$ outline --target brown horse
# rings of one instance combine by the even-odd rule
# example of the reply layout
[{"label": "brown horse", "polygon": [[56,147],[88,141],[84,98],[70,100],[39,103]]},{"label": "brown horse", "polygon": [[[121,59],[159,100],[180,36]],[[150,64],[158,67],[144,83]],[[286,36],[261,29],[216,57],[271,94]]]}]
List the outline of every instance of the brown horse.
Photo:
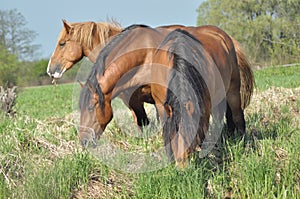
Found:
[{"label": "brown horse", "polygon": [[[70,69],[75,64],[85,56],[89,58],[93,62],[95,62],[95,58],[106,43],[114,36],[122,31],[122,28],[116,23],[97,23],[93,22],[73,23],[68,23],[63,20],[64,27],[61,32],[58,40],[56,48],[48,64],[47,73],[54,78],[60,78],[66,70]],[[146,86],[137,89],[134,93],[130,92],[130,96],[127,91],[120,95],[126,105],[129,107],[133,114],[135,120],[138,125],[147,124],[149,123],[146,113],[143,106],[143,102],[154,103],[152,96],[150,96],[150,88]],[[231,37],[231,39],[235,48],[241,79],[241,88],[244,92],[241,93],[242,97],[242,110],[249,104],[253,90],[254,80],[250,65],[238,42]],[[163,26],[159,28],[166,28],[172,30],[179,28],[188,31],[196,37],[197,39],[202,40],[207,49],[213,54],[214,59],[218,61],[218,56],[210,46],[213,39],[222,39],[223,35],[227,34],[213,26],[189,27],[178,25],[174,25],[172,26]],[[203,40],[202,38],[209,35],[210,41]]]},{"label": "brown horse", "polygon": [[[146,86],[150,88],[151,95],[158,109],[161,118],[167,117],[163,130],[165,145],[169,155],[174,157],[177,164],[184,163],[187,158],[203,140],[208,129],[209,123],[209,117],[212,112],[211,108],[215,106],[221,101],[220,92],[224,89],[228,106],[226,117],[231,130],[236,129],[240,134],[245,135],[245,122],[241,102],[240,88],[241,80],[234,46],[232,41],[228,35],[219,29],[219,35],[205,35],[199,40],[191,34],[183,30],[176,30],[172,32],[167,28],[158,28],[154,29],[143,26],[131,26],[113,38],[110,42],[100,53],[87,80],[86,85],[80,94],[80,108],[81,112],[79,133],[81,142],[84,145],[101,135],[113,116],[112,113],[111,100],[121,92],[137,87]],[[191,27],[188,32],[193,32],[196,28]],[[248,92],[241,89],[242,93]],[[94,131],[91,137],[91,129]]]}]

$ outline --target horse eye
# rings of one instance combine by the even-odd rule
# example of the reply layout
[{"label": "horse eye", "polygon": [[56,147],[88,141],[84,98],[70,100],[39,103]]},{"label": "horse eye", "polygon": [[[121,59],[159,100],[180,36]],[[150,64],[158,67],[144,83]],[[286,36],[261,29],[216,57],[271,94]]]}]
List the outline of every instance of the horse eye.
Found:
[{"label": "horse eye", "polygon": [[93,112],[95,106],[94,105],[90,105],[88,108],[89,113],[90,112]]},{"label": "horse eye", "polygon": [[60,47],[62,47],[67,43],[64,41],[59,43]]}]

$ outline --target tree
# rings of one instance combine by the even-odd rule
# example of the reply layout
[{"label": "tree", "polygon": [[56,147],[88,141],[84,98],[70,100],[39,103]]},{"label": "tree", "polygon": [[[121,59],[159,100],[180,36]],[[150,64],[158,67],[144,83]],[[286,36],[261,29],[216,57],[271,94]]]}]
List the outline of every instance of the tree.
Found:
[{"label": "tree", "polygon": [[19,70],[18,82],[18,85],[27,86],[33,86],[45,84],[51,84],[51,79],[46,72],[45,68],[50,60],[42,59],[40,60],[39,60],[31,62],[23,62],[22,67],[23,68]]},{"label": "tree", "polygon": [[12,86],[17,84],[17,76],[19,63],[16,56],[12,54],[11,54],[4,48],[0,45],[0,85],[3,85],[11,87]]},{"label": "tree", "polygon": [[[23,15],[15,10],[4,11],[0,10],[0,85],[3,85],[5,87],[10,87],[16,85],[20,86],[24,86],[32,84],[32,83],[37,84],[41,81],[41,65],[42,63],[44,68],[47,64],[45,60],[39,61],[41,62],[33,61],[38,50],[40,46],[31,44],[32,43],[37,34],[33,31],[26,28],[26,21]],[[36,63],[38,63],[38,67],[34,67]]]},{"label": "tree", "polygon": [[237,1],[233,2],[229,0],[207,0],[202,3],[197,10],[198,14],[198,25],[210,24],[217,25],[239,41],[240,41],[248,53],[252,62],[256,63],[260,63],[276,64],[292,62],[299,62],[300,44],[300,36],[299,32],[300,26],[300,15],[299,11],[300,7],[300,0],[257,0]]},{"label": "tree", "polygon": [[7,49],[8,52],[17,56],[21,60],[30,60],[34,59],[36,54],[41,46],[32,44],[32,43],[37,35],[34,31],[30,30],[25,27],[27,23],[24,16],[19,12],[15,9],[13,10],[0,10],[0,43],[3,48]]}]

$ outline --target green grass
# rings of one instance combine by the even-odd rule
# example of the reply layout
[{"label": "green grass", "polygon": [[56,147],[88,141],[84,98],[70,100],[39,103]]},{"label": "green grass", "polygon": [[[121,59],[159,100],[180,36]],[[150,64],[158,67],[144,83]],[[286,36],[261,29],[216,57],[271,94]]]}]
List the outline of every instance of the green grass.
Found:
[{"label": "green grass", "polygon": [[299,87],[300,83],[300,64],[299,66],[289,67],[271,67],[261,70],[257,70],[254,72],[255,76],[256,83],[259,90],[264,90],[273,86],[276,87],[292,88]]},{"label": "green grass", "polygon": [[[284,68],[268,68],[263,70],[255,71],[257,89],[250,105],[246,110],[247,132],[245,142],[232,139],[223,139],[219,144],[219,153],[218,158],[214,158],[213,154],[200,159],[195,153],[188,167],[184,170],[180,170],[173,164],[154,171],[135,173],[125,173],[126,169],[132,172],[142,168],[117,168],[100,161],[88,151],[83,151],[78,142],[76,122],[69,117],[73,107],[73,84],[20,89],[16,103],[17,117],[9,118],[0,113],[0,198],[69,198],[73,197],[92,198],[225,198],[226,196],[234,198],[300,198],[300,133],[299,129],[300,125],[299,115],[300,105],[299,89],[300,85],[300,66]],[[120,112],[115,114],[115,120],[111,122],[104,134],[108,141],[120,147],[123,151],[150,154],[162,145],[160,127],[150,126],[143,135],[135,128],[129,111],[125,109],[120,100],[115,100],[113,107]],[[127,154],[113,157],[111,163],[128,166],[128,163],[136,161]],[[152,162],[151,155],[145,161],[146,167],[155,166],[156,162]],[[155,123],[155,116],[151,116],[151,122]],[[110,153],[109,148],[104,148],[106,152]],[[136,158],[138,164],[140,159]],[[222,161],[218,162],[219,157]]]},{"label": "green grass", "polygon": [[64,84],[66,85],[49,86],[45,86],[21,89],[21,95],[18,95],[16,107],[19,114],[26,115],[40,119],[44,119],[50,117],[60,117],[65,116],[66,113],[72,113],[72,106],[70,106],[72,101],[72,96],[74,85],[72,84]]}]

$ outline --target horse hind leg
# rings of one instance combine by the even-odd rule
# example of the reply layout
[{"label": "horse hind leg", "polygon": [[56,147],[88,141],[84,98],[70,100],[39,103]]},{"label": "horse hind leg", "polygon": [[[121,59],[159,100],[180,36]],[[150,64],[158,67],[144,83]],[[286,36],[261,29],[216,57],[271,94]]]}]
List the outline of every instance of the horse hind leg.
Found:
[{"label": "horse hind leg", "polygon": [[241,99],[239,89],[239,87],[235,86],[233,86],[229,91],[227,94],[227,103],[226,118],[228,130],[228,132],[231,136],[234,132],[234,130],[237,130],[237,134],[240,136],[241,136],[245,135],[246,131],[246,127],[243,110],[242,111],[241,104]]},{"label": "horse hind leg", "polygon": [[232,112],[230,107],[227,102],[226,117],[226,123],[227,131],[229,134],[229,136],[232,136],[234,134],[235,126],[234,121],[233,123]]}]

